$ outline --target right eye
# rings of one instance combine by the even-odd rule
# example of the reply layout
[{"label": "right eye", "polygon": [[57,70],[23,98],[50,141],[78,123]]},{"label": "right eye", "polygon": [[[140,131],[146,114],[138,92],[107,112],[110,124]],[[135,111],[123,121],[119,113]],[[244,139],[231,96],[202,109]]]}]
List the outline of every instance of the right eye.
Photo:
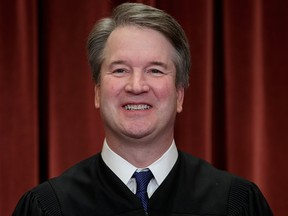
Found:
[{"label": "right eye", "polygon": [[124,69],[120,68],[121,69],[117,69],[112,72],[114,73],[124,73],[126,71]]},{"label": "right eye", "polygon": [[122,68],[118,68],[120,69],[116,69],[111,72],[116,76],[122,76],[128,71]]}]

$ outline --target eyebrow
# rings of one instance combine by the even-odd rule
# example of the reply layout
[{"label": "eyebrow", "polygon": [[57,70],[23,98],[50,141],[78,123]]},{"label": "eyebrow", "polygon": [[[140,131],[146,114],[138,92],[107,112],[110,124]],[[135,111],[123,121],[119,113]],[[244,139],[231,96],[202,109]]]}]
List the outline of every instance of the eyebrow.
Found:
[{"label": "eyebrow", "polygon": [[127,61],[121,60],[117,60],[110,63],[110,65],[124,64],[128,64]]},{"label": "eyebrow", "polygon": [[148,64],[150,65],[154,65],[163,67],[165,69],[169,68],[167,67],[169,66],[165,63],[157,61],[153,61]]},{"label": "eyebrow", "polygon": [[108,66],[110,70],[113,66],[118,65],[128,65],[128,62],[123,60],[118,60],[111,62]]},{"label": "eyebrow", "polygon": [[[160,66],[164,68],[165,69],[169,68],[167,67],[169,66],[165,63],[158,61],[152,61],[150,62],[146,65],[151,66]],[[118,60],[111,62],[109,65],[109,67],[111,67],[115,65],[123,64],[125,65],[129,65],[128,61],[122,60]]]}]

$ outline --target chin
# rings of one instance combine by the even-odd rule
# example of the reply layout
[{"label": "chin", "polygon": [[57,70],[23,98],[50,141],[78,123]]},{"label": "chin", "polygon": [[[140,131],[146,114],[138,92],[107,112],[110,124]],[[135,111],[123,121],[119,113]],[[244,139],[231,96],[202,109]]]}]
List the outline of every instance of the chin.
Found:
[{"label": "chin", "polygon": [[124,135],[127,137],[131,138],[132,139],[138,139],[136,140],[144,139],[148,137],[152,134],[152,129],[151,131],[145,130],[130,131],[132,130],[128,131],[125,131]]}]

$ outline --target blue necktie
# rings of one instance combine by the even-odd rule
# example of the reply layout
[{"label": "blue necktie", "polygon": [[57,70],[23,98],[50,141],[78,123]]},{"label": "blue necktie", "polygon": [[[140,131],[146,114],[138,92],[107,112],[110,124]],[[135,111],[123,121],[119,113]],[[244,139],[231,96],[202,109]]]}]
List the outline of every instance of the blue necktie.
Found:
[{"label": "blue necktie", "polygon": [[146,170],[148,171],[136,172],[132,175],[134,176],[136,180],[137,186],[136,196],[140,199],[144,208],[145,212],[147,212],[148,200],[147,187],[149,183],[153,176],[152,172],[150,170]]}]

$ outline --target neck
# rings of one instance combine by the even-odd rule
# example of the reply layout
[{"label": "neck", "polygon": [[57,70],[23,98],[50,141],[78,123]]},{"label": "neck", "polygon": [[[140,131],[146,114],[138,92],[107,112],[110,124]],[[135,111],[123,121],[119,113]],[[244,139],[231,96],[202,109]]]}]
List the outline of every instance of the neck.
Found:
[{"label": "neck", "polygon": [[139,168],[143,168],[147,167],[157,160],[168,150],[172,143],[173,139],[173,133],[171,136],[164,139],[152,140],[138,139],[134,139],[130,138],[122,141],[118,139],[114,139],[108,136],[106,138],[107,143],[112,150],[133,165]]}]

